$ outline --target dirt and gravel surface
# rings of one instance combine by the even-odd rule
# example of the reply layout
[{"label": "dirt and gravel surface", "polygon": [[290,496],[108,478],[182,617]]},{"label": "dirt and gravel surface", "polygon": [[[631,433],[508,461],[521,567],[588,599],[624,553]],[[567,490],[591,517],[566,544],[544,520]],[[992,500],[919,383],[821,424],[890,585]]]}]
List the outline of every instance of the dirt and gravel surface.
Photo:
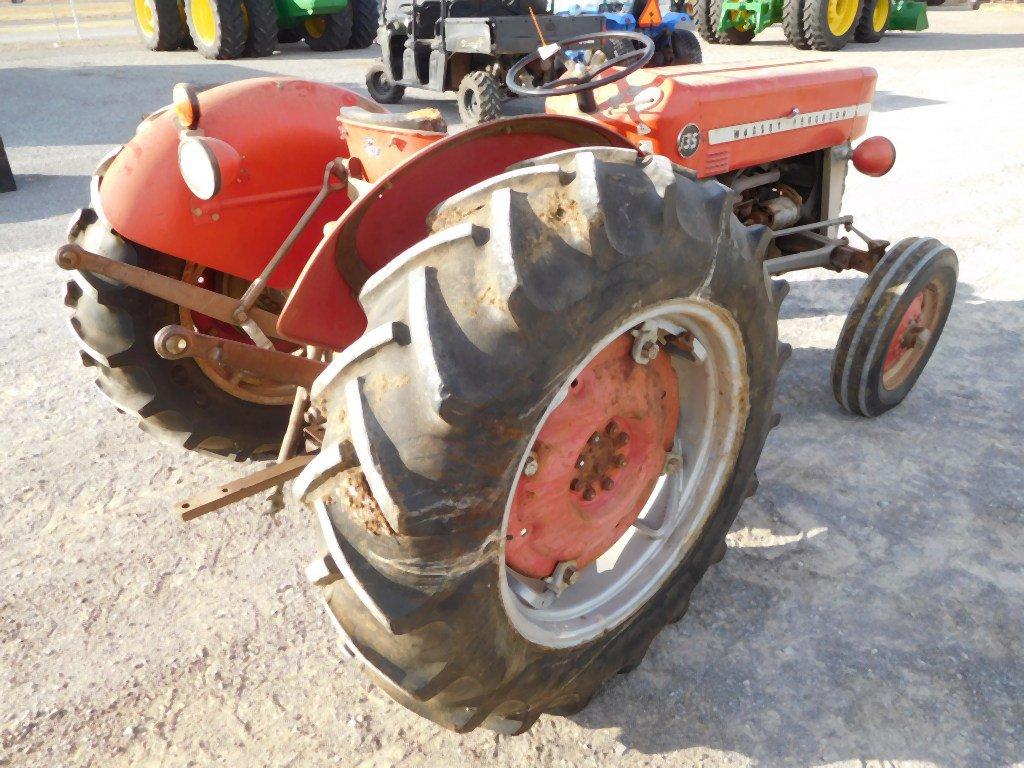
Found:
[{"label": "dirt and gravel surface", "polygon": [[0,125],[21,189],[0,197],[0,501],[0,764],[23,766],[394,766],[1024,766],[1024,497],[1024,358],[1020,347],[1024,322],[1024,225],[1019,188],[1024,148],[1024,12],[932,12],[932,30],[826,56],[792,50],[775,29],[745,49],[708,48],[707,60],[829,58],[879,69],[873,128],[896,142],[900,161],[885,180],[851,177],[846,207],[866,230],[881,236],[935,235],[956,247],[962,262],[956,307],[930,367],[903,407],[873,422],[840,413],[827,385],[831,350],[860,279],[816,272],[797,282],[783,310],[782,337],[796,348],[780,384],[782,421],[761,459],[761,491],[741,510],[727,556],[698,589],[688,617],[662,634],[637,672],[611,681],[588,710],[570,719],[546,717],[522,738],[450,734],[396,706],[339,652],[317,596],[301,573],[318,548],[310,515],[292,509],[273,517],[259,501],[185,525],[168,508],[176,499],[242,469],[180,453],[151,441],[100,397],[77,358],[58,298],[62,279],[51,259],[71,211],[86,201],[90,169],[110,146],[130,136],[139,116],[163,103],[176,80],[211,84],[275,71],[359,85],[368,54],[314,55],[294,46],[270,60],[207,64],[193,53],[152,54],[132,43],[0,52]]}]

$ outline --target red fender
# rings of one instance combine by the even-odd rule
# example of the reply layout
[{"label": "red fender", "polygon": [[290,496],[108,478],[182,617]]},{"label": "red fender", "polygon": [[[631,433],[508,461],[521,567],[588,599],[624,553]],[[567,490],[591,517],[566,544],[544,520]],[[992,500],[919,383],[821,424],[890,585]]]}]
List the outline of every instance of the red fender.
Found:
[{"label": "red fender", "polygon": [[[241,156],[240,168],[234,179],[224,179],[221,192],[209,202],[196,199],[184,184],[177,164],[178,130],[170,111],[153,119],[120,151],[103,176],[100,188],[100,204],[113,229],[125,238],[159,251],[249,280],[257,276],[319,191],[327,162],[336,157],[348,157],[348,147],[339,134],[338,115],[340,107],[357,105],[369,111],[382,112],[383,108],[344,88],[311,81],[277,77],[242,80],[199,93],[201,133],[229,143]],[[322,235],[324,224],[339,217],[350,202],[343,191],[331,195],[270,279],[272,287],[290,288]]]},{"label": "red fender", "polygon": [[356,297],[357,290],[344,279],[337,262],[358,260],[352,276],[375,272],[427,235],[426,216],[434,207],[455,193],[505,171],[509,165],[555,151],[584,146],[633,146],[622,137],[596,122],[570,117],[535,115],[501,120],[477,126],[430,144],[382,176],[330,227],[300,276],[279,319],[278,328],[287,338],[342,351],[366,330],[366,317]]}]

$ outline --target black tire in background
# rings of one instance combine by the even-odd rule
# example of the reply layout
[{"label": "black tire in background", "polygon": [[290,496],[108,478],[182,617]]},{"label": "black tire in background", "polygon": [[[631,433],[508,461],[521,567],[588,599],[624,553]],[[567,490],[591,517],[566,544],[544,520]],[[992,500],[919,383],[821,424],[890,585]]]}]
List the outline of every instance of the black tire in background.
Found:
[{"label": "black tire in background", "polygon": [[[884,37],[891,13],[891,0],[866,0],[863,9],[860,20],[855,30],[854,36],[855,42],[866,43],[876,43]],[[884,17],[880,17],[876,22],[875,13],[879,8],[884,8]]]},{"label": "black tire in background", "polygon": [[803,0],[803,26],[804,36],[811,48],[821,51],[836,51],[841,49],[852,39],[861,17],[864,0],[858,0],[858,7],[848,30],[839,35],[833,33],[828,22],[828,9],[830,0]]},{"label": "black tire in background", "polygon": [[783,0],[782,21],[783,32],[787,40],[793,47],[803,50],[811,48],[803,31],[803,0]]},{"label": "black tire in background", "polygon": [[710,43],[715,43],[719,42],[718,28],[719,18],[713,15],[711,7],[711,0],[694,0],[694,21],[698,33],[703,40]]},{"label": "black tire in background", "polygon": [[[907,238],[892,246],[871,272],[854,301],[835,348],[832,367],[832,392],[841,407],[853,414],[870,417],[878,416],[899,404],[910,392],[931,356],[940,337],[952,306],[958,273],[958,258],[951,248],[932,238]],[[883,367],[888,349],[904,315],[913,301],[930,283],[943,291],[938,308],[937,323],[914,367],[894,389],[883,386]]]},{"label": "black tire in background", "polygon": [[699,64],[703,62],[702,50],[698,37],[692,32],[688,30],[673,30],[671,36],[671,45],[674,57],[674,64],[679,65]]},{"label": "black tire in background", "polygon": [[213,12],[214,28],[212,37],[205,38],[197,32],[196,23],[193,13],[193,3],[186,1],[185,6],[188,28],[191,38],[200,54],[209,59],[229,60],[238,58],[243,54],[248,36],[241,0],[208,0]]},{"label": "black tire in background", "polygon": [[502,116],[502,103],[503,99],[500,83],[485,71],[474,71],[464,76],[459,86],[457,97],[459,113],[462,120],[468,125],[474,125],[498,119]]},{"label": "black tire in background", "polygon": [[352,14],[352,32],[347,47],[351,49],[365,49],[375,42],[379,21],[380,11],[377,0],[349,0]]},{"label": "black tire in background", "polygon": [[[360,294],[371,330],[353,346],[361,352],[323,384],[315,399],[328,418],[323,457],[337,456],[303,498],[315,507],[328,546],[345,575],[324,588],[328,609],[347,649],[360,658],[388,693],[416,713],[462,733],[481,726],[505,733],[523,733],[544,713],[570,714],[584,707],[607,678],[638,665],[656,634],[685,613],[693,587],[726,550],[724,538],[741,504],[756,488],[755,466],[771,426],[776,375],[787,350],[777,342],[777,316],[785,282],[767,286],[762,266],[767,230],[743,226],[732,213],[733,195],[716,181],[701,182],[675,170],[663,156],[640,159],[631,150],[589,148],[537,158],[435,209],[429,238],[406,252]],[[731,317],[742,343],[749,407],[738,450],[726,458],[725,483],[697,540],[636,611],[595,638],[558,648],[531,643],[515,628],[500,598],[502,525],[506,501],[547,403],[596,342],[644,309],[698,294]],[[340,459],[353,444],[359,464],[351,469]]]},{"label": "black tire in background", "polygon": [[305,30],[303,38],[310,49],[319,52],[330,52],[343,50],[348,46],[352,33],[352,7],[349,5],[340,12],[313,17],[305,22]]},{"label": "black tire in background", "polygon": [[[178,49],[187,31],[180,17],[177,0],[130,0],[133,21],[138,35],[148,49],[156,51],[169,51]],[[147,13],[152,22],[148,26],[139,16],[140,12]]]},{"label": "black tire in background", "polygon": [[[180,323],[178,306],[90,273],[75,272],[65,288],[64,304],[71,309],[70,326],[81,349],[83,364],[95,370],[97,387],[119,409],[135,416],[141,428],[165,443],[236,461],[275,458],[287,424],[290,407],[261,405],[236,399],[216,386],[192,359],[166,360],[156,353],[152,338],[163,326]],[[87,250],[123,262],[180,278],[184,262],[123,239],[92,211],[84,212],[92,220],[73,240]]]},{"label": "black tire in background", "polygon": [[243,54],[247,57],[259,58],[271,56],[276,49],[278,40],[278,18],[274,0],[243,0],[247,14],[248,24],[248,37]]},{"label": "black tire in background", "polygon": [[278,36],[278,42],[282,44],[288,44],[301,42],[303,39],[304,31],[301,26],[283,29],[279,29]]},{"label": "black tire in background", "polygon": [[367,89],[370,95],[376,102],[384,104],[392,104],[400,102],[405,92],[405,87],[388,81],[382,62],[377,61],[368,68],[365,81]]}]

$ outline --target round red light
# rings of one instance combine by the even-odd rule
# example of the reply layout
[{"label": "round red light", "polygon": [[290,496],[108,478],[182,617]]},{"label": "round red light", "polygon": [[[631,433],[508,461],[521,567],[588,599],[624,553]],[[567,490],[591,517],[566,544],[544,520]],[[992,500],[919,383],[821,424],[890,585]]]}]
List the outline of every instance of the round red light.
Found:
[{"label": "round red light", "polygon": [[892,142],[885,137],[877,136],[865,140],[854,149],[852,156],[853,165],[858,171],[868,176],[877,177],[883,176],[891,170],[896,160],[896,151]]}]

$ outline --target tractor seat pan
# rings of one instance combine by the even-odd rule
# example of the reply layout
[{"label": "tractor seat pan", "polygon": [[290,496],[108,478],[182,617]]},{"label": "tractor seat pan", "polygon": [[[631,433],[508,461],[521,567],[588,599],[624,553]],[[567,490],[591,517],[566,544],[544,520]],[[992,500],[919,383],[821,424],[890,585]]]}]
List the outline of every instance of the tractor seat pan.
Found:
[{"label": "tractor seat pan", "polygon": [[426,108],[417,110],[404,114],[398,114],[386,112],[370,112],[359,107],[351,106],[341,108],[339,113],[340,121],[348,123],[356,123],[387,128],[442,133],[447,133],[447,123],[437,108]]}]

